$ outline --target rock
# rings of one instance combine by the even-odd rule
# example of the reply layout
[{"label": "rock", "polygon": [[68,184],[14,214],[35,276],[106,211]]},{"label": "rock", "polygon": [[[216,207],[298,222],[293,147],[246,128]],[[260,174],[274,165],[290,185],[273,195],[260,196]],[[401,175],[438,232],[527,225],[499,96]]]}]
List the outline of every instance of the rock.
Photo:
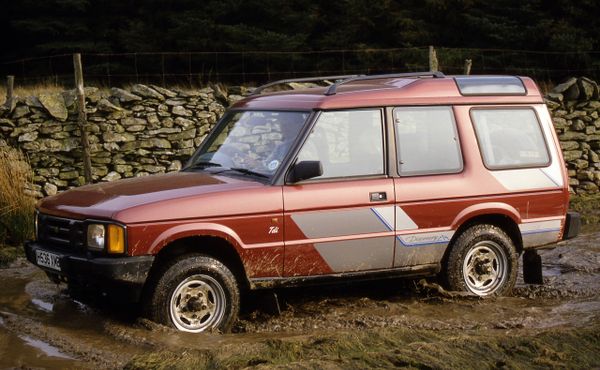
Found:
[{"label": "rock", "polygon": [[577,78],[573,77],[562,83],[558,85],[553,88],[552,93],[562,93],[566,91],[571,87],[577,83]]},{"label": "rock", "polygon": [[583,77],[578,80],[578,87],[581,94],[580,98],[584,100],[588,100],[598,96],[598,85],[593,81],[585,77]]},{"label": "rock", "polygon": [[579,143],[576,141],[561,141],[560,144],[561,148],[563,151],[567,151],[579,149]]},{"label": "rock", "polygon": [[67,120],[68,116],[68,112],[62,95],[55,93],[41,93],[38,98],[41,103],[51,116],[63,122]]},{"label": "rock", "polygon": [[27,115],[30,113],[30,110],[28,106],[26,105],[17,105],[14,109],[12,114],[12,118],[14,119],[18,119]]},{"label": "rock", "polygon": [[98,101],[97,106],[98,110],[105,112],[109,112],[122,111],[122,108],[117,106],[113,104],[108,100],[103,98]]},{"label": "rock", "polygon": [[146,127],[143,125],[130,125],[132,126],[128,126],[124,129],[129,132],[138,132],[143,131]]},{"label": "rock", "polygon": [[127,133],[123,133],[105,132],[102,136],[104,142],[110,143],[113,142],[130,142],[135,140],[135,136],[131,134]]},{"label": "rock", "polygon": [[31,107],[40,108],[44,108],[40,101],[39,100],[36,96],[29,96],[25,98],[25,104]]},{"label": "rock", "polygon": [[146,123],[146,120],[139,118],[128,117],[121,120],[121,124],[124,126],[144,125],[145,127]]},{"label": "rock", "polygon": [[170,163],[167,169],[167,171],[171,172],[173,171],[177,171],[181,170],[182,166],[182,165],[181,161],[177,160],[174,160],[174,161]]},{"label": "rock", "polygon": [[579,99],[580,95],[580,90],[577,84],[572,84],[563,94],[565,102],[566,101],[575,101]]},{"label": "rock", "polygon": [[143,97],[156,99],[160,101],[164,101],[165,99],[166,98],[155,90],[145,85],[141,84],[137,84],[132,87],[131,91],[135,94]]},{"label": "rock", "polygon": [[177,96],[177,93],[173,91],[166,89],[156,85],[150,85],[151,88],[155,90],[161,94],[170,98],[173,98]]},{"label": "rock", "polygon": [[546,95],[550,100],[561,103],[564,99],[563,95],[560,93],[551,92]]},{"label": "rock", "polygon": [[125,90],[118,88],[112,88],[111,91],[111,96],[117,99],[119,102],[124,103],[135,101],[141,101],[142,99],[141,97],[133,94]]},{"label": "rock", "polygon": [[58,191],[58,187],[52,183],[46,182],[43,187],[44,192],[47,196],[51,196],[56,195]]},{"label": "rock", "polygon": [[133,167],[130,165],[115,165],[114,168],[115,171],[121,174],[133,171]]},{"label": "rock", "polygon": [[578,132],[566,132],[558,137],[562,141],[585,141],[587,138],[586,134]]},{"label": "rock", "polygon": [[142,167],[146,172],[153,173],[165,172],[165,167],[161,166],[153,165],[145,165]]},{"label": "rock", "polygon": [[193,113],[182,106],[174,106],[172,110],[172,113],[175,115],[189,117],[193,116]]},{"label": "rock", "polygon": [[196,133],[196,129],[194,127],[193,129],[187,130],[177,134],[168,135],[168,140],[171,142],[175,142],[188,139],[192,139],[195,138]]},{"label": "rock", "polygon": [[177,117],[174,122],[176,125],[182,127],[183,129],[187,129],[194,126],[195,125],[194,121],[181,117]]},{"label": "rock", "polygon": [[579,119],[575,119],[577,120],[574,120],[572,125],[571,126],[571,130],[576,131],[581,131],[585,129],[586,127],[586,123]]},{"label": "rock", "polygon": [[178,106],[186,104],[186,100],[178,98],[179,99],[169,99],[165,101],[165,104],[171,106]]},{"label": "rock", "polygon": [[583,153],[581,150],[573,150],[569,151],[565,151],[563,154],[564,160],[568,162],[571,161],[575,160],[582,157]]},{"label": "rock", "polygon": [[37,131],[33,131],[33,132],[24,133],[24,134],[18,137],[18,142],[32,142],[36,140],[38,136],[38,132]]},{"label": "rock", "polygon": [[59,179],[64,180],[71,180],[75,179],[79,177],[79,175],[78,171],[77,171],[71,170],[73,171],[65,171],[60,173],[59,175]]},{"label": "rock", "polygon": [[121,175],[118,173],[114,171],[112,171],[102,178],[103,181],[109,181],[107,182],[114,181],[120,179],[121,179]]},{"label": "rock", "polygon": [[40,130],[39,130],[41,134],[46,134],[44,135],[60,132],[62,131],[62,124],[55,122],[45,122],[45,123],[41,125]]}]

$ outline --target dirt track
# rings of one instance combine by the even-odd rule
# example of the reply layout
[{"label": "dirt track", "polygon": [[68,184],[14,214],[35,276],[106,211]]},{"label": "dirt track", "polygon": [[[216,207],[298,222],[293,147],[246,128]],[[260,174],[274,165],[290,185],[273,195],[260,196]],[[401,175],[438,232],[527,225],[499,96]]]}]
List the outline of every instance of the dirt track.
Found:
[{"label": "dirt track", "polygon": [[265,296],[249,297],[246,310],[236,325],[234,334],[222,335],[213,334],[193,335],[180,333],[137,318],[130,308],[101,304],[88,305],[71,299],[58,287],[48,281],[40,271],[22,260],[0,271],[0,367],[95,368],[190,366],[337,368],[402,366],[443,368],[474,367],[562,366],[587,368],[600,366],[600,232],[584,235],[543,253],[545,286],[526,286],[519,282],[513,297],[501,297],[483,300],[474,298],[448,298],[429,288],[423,288],[418,281],[393,280],[314,288],[290,289],[277,292],[282,312],[277,316],[269,306],[256,304]]}]

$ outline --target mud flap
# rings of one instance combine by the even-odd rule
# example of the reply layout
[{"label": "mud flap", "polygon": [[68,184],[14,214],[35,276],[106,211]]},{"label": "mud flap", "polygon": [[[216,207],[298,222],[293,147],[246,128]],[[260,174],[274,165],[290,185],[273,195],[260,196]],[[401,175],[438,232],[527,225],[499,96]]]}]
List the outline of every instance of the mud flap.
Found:
[{"label": "mud flap", "polygon": [[526,250],[523,254],[523,276],[525,284],[543,284],[542,267],[542,260],[540,255],[534,250]]}]

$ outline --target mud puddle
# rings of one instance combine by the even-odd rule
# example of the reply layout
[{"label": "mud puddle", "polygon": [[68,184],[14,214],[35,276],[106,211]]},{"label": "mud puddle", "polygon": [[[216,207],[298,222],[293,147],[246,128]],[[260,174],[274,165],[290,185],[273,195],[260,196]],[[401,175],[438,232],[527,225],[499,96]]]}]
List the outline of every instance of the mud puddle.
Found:
[{"label": "mud puddle", "polygon": [[[462,358],[454,362],[438,353],[438,359],[423,357],[421,364],[430,365],[442,360],[440,367],[469,363],[468,351],[497,351],[500,364],[519,360],[506,343],[542,353],[559,353],[550,366],[576,364],[575,358],[557,350],[561,345],[561,337],[589,344],[576,350],[600,354],[594,330],[600,328],[600,231],[559,245],[553,250],[542,251],[545,285],[524,285],[521,278],[513,297],[500,297],[482,300],[477,298],[447,298],[415,280],[390,280],[279,290],[275,291],[281,312],[277,313],[271,293],[260,293],[246,297],[242,314],[234,328],[234,334],[186,334],[137,318],[132,308],[90,305],[73,299],[64,293],[64,286],[55,286],[36,268],[23,261],[0,271],[0,367],[86,368],[159,367],[169,361],[181,367],[270,367],[288,363],[309,367],[388,366],[397,362],[419,367],[419,363],[410,363],[417,341],[424,349],[433,343],[452,348],[457,344],[449,339],[459,337],[472,348],[456,348]],[[539,349],[520,343],[511,343],[515,334],[539,344]],[[364,352],[381,354],[380,362],[369,362],[370,355],[360,356]],[[389,358],[401,342],[413,352],[400,352]],[[342,351],[350,351],[347,358],[339,360]],[[323,362],[314,362],[315,356],[324,358]],[[489,366],[499,366],[495,361]]]}]

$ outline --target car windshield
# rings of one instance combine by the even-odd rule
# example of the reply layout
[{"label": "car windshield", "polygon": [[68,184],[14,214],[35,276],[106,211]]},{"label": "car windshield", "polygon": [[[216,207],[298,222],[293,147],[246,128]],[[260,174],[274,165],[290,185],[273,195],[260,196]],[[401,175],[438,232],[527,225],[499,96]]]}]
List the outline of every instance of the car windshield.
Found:
[{"label": "car windshield", "polygon": [[237,111],[225,117],[211,136],[209,141],[204,143],[194,155],[185,170],[204,169],[210,168],[220,172],[230,171],[246,175],[269,178],[277,171],[298,135],[302,126],[309,116],[308,112],[247,111],[246,111]]}]

